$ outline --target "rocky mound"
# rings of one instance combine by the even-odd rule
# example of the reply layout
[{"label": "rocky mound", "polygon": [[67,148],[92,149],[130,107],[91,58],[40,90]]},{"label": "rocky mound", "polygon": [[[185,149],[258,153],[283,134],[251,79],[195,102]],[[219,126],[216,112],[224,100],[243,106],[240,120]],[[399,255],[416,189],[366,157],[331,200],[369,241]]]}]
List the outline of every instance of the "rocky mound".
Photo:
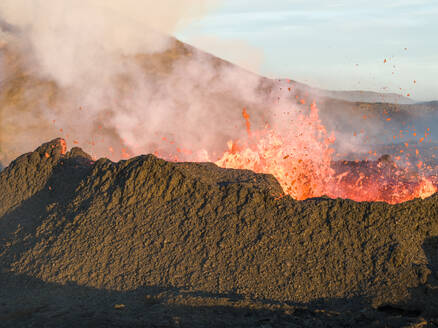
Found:
[{"label": "rocky mound", "polygon": [[305,326],[432,326],[438,322],[438,195],[393,206],[385,203],[359,203],[348,200],[320,198],[297,202],[289,197],[278,198],[281,187],[272,176],[240,170],[223,169],[208,163],[172,163],[147,155],[116,163],[103,159],[93,162],[90,157],[77,147],[66,153],[64,140],[56,139],[18,158],[0,172],[0,270],[2,285],[0,292],[0,326],[66,326],[163,327],[244,326],[248,327]]}]

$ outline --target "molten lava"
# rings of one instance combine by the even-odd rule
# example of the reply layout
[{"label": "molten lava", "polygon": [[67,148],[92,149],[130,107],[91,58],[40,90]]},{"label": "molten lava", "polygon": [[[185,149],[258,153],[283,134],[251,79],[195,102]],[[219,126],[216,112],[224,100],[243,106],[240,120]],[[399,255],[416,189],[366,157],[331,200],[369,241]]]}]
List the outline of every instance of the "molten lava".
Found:
[{"label": "molten lava", "polygon": [[[273,174],[283,188],[284,195],[274,195],[281,198],[287,194],[298,200],[324,196],[362,201],[382,201],[392,204],[400,203],[417,198],[427,198],[438,191],[438,180],[435,174],[428,174],[423,162],[419,160],[419,151],[415,148],[415,156],[418,160],[415,167],[407,163],[403,166],[401,156],[395,156],[395,163],[389,155],[384,155],[377,160],[335,161],[333,145],[335,138],[333,134],[329,134],[320,120],[317,105],[313,103],[302,111],[303,106],[293,112],[292,119],[286,120],[282,117],[276,125],[275,129],[268,125],[263,130],[251,131],[250,115],[245,107],[241,113],[245,122],[247,136],[240,139],[228,141],[228,149],[215,162],[220,168],[247,169],[259,173]],[[176,148],[176,153],[165,153],[157,150],[153,154],[170,161],[192,161],[201,162],[210,161],[214,156],[206,150],[194,151],[182,148]],[[162,136],[161,140],[171,145],[176,143]],[[372,155],[377,156],[376,151],[368,151]],[[406,149],[410,145],[405,142]],[[400,149],[400,154],[406,152]]]},{"label": "molten lava", "polygon": [[330,147],[336,138],[329,135],[319,119],[318,110],[314,102],[308,114],[300,114],[290,121],[290,126],[280,134],[268,126],[262,131],[250,132],[249,115],[245,109],[243,113],[249,137],[245,140],[229,141],[227,150],[215,164],[224,168],[247,169],[260,173],[268,173],[276,177],[282,187],[284,192],[299,200],[326,195],[333,198],[347,198],[359,201],[383,201],[393,204],[410,200],[418,197],[425,198],[437,192],[437,182],[419,173],[413,172],[407,168],[401,168],[393,162],[389,156],[383,156],[379,161],[343,162],[334,162],[332,158],[334,150]]},{"label": "molten lava", "polygon": [[[229,141],[229,150],[215,163],[224,168],[247,169],[262,173],[268,173],[275,176],[283,188],[284,192],[299,200],[320,196],[325,194],[334,171],[331,167],[331,158],[333,151],[330,146],[334,141],[334,137],[330,137],[318,118],[318,111],[316,105],[312,104],[308,115],[300,114],[291,122],[289,127],[281,135],[268,126],[262,131],[248,133],[248,141]],[[245,119],[250,119],[247,113]]]}]

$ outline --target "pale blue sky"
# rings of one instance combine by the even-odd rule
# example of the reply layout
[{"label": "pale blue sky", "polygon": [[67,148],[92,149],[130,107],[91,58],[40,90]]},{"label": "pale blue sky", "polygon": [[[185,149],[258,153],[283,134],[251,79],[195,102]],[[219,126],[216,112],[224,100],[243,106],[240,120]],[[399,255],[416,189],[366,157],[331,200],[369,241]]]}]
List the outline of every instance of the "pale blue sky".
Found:
[{"label": "pale blue sky", "polygon": [[360,89],[378,91],[388,91],[411,95],[412,99],[421,100],[438,99],[438,0],[402,0],[398,1],[380,0],[321,1],[317,0],[223,0],[216,10],[199,20],[192,23],[176,34],[178,38],[264,75],[272,77],[288,77],[318,87],[329,89]]}]

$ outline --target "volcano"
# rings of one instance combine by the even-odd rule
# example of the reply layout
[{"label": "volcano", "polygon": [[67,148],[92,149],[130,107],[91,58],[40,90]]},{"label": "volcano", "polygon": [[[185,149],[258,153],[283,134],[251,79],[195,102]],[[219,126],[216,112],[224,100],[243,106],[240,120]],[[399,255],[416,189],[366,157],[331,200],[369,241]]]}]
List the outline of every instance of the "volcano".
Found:
[{"label": "volcano", "polygon": [[438,324],[438,195],[393,205],[381,202],[358,202],[324,197],[298,201],[289,196],[275,197],[283,190],[273,176],[245,170],[225,169],[210,163],[169,163],[150,154],[116,162],[103,158],[95,161],[78,147],[67,150],[65,140],[55,139],[16,159],[0,172],[0,263],[2,287],[0,291],[0,320],[3,327],[62,327],[85,326],[126,327],[320,327],[417,327]]},{"label": "volcano", "polygon": [[[327,130],[336,132],[343,140],[357,134],[368,138],[369,150],[378,151],[380,156],[388,153],[388,149],[382,150],[381,146],[396,142],[417,142],[427,129],[433,126],[438,116],[438,108],[435,102],[419,103],[401,95],[359,91],[331,91],[318,89],[290,79],[273,79],[262,77],[172,38],[169,48],[163,52],[121,57],[120,62],[124,65],[133,65],[138,78],[131,78],[132,71],[114,74],[114,85],[105,86],[105,90],[113,88],[114,98],[107,101],[95,100],[99,97],[110,98],[108,94],[100,95],[95,85],[89,85],[84,93],[76,95],[73,87],[62,85],[52,77],[42,73],[30,49],[7,44],[0,47],[0,65],[2,69],[0,96],[0,163],[4,166],[22,153],[33,149],[43,142],[54,138],[60,135],[71,144],[78,144],[89,153],[97,157],[106,157],[116,160],[143,153],[152,153],[158,148],[164,148],[167,152],[172,151],[161,140],[162,136],[180,143],[180,147],[212,148],[216,152],[223,152],[228,141],[239,136],[234,126],[242,126],[240,112],[246,107],[251,117],[252,125],[260,128],[272,123],[274,113],[269,109],[279,102],[290,106],[305,107],[315,101],[319,109],[320,118]],[[192,118],[186,124],[193,120],[190,133],[178,134],[182,127],[164,128],[172,122],[183,119],[185,114]],[[201,128],[214,133],[215,146],[211,141],[199,142],[207,133],[193,136],[193,130]],[[414,130],[418,131],[418,139],[408,135],[402,140],[391,138],[401,130]],[[165,118],[156,123],[156,117],[144,114],[152,111],[164,111]],[[202,111],[202,120],[197,121],[192,113]],[[219,131],[208,124],[211,120],[220,127]],[[141,125],[150,120],[160,128],[154,129],[152,124]],[[124,127],[127,116],[135,120]],[[137,85],[145,81],[149,84],[143,88]],[[95,96],[90,103],[86,99],[91,95]],[[385,121],[388,117],[392,118],[391,125]],[[434,160],[427,158],[422,161],[428,163]],[[435,134],[429,137],[437,143]],[[144,134],[134,131],[140,127]],[[147,93],[144,99],[137,94]],[[151,137],[156,134],[160,134],[156,140]],[[139,102],[147,104],[139,107]],[[127,100],[140,98],[133,102]],[[197,93],[193,97],[190,92]],[[339,147],[341,152],[347,151]]]},{"label": "volcano", "polygon": [[[338,93],[315,89],[292,80],[273,80],[258,76],[172,38],[170,47],[165,52],[121,57],[116,61],[121,67],[107,76],[102,85],[99,77],[84,75],[94,82],[83,88],[82,83],[69,85],[45,75],[24,60],[22,48],[5,45],[0,51],[6,74],[0,90],[0,105],[2,124],[0,135],[0,161],[6,164],[34,142],[50,139],[60,134],[70,144],[80,145],[94,158],[107,157],[115,161],[150,152],[169,161],[213,162],[225,168],[246,169],[274,175],[284,192],[299,200],[323,196],[347,198],[359,201],[385,201],[392,204],[432,195],[438,188],[436,153],[436,142],[431,125],[437,117],[437,109],[434,103],[403,104],[350,102],[342,99],[357,99],[357,92]],[[391,156],[392,166],[383,165],[365,172],[366,165],[371,168],[378,159],[387,155]],[[375,100],[378,94],[363,93],[362,99]],[[353,172],[352,165],[364,161],[359,172]]]},{"label": "volcano", "polygon": [[[156,53],[115,56],[97,72],[81,71],[80,80],[64,80],[44,70],[35,54],[21,43],[1,45],[0,128],[0,326],[65,327],[87,326],[118,327],[347,327],[413,327],[438,325],[438,201],[437,140],[433,130],[438,112],[436,102],[418,103],[399,95],[354,91],[338,92],[316,89],[290,79],[267,79],[172,38],[169,49]],[[33,152],[25,153],[47,140]]]}]

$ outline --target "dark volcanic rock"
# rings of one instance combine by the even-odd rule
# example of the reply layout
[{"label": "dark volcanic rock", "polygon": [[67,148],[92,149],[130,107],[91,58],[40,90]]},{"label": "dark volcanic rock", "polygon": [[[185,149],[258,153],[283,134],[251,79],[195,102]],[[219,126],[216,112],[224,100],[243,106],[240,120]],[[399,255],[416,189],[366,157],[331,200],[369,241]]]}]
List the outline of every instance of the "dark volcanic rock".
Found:
[{"label": "dark volcanic rock", "polygon": [[317,199],[297,202],[289,197],[277,198],[282,189],[273,177],[248,171],[223,169],[208,163],[172,163],[147,155],[116,163],[103,159],[94,162],[77,147],[66,153],[61,139],[57,139],[14,161],[0,173],[0,270],[2,285],[0,293],[0,321],[12,327],[23,325],[64,327],[80,324],[91,326],[182,326],[311,327],[346,326],[400,326],[431,325],[438,320],[438,195],[393,206],[385,203],[359,203],[348,200]]}]

